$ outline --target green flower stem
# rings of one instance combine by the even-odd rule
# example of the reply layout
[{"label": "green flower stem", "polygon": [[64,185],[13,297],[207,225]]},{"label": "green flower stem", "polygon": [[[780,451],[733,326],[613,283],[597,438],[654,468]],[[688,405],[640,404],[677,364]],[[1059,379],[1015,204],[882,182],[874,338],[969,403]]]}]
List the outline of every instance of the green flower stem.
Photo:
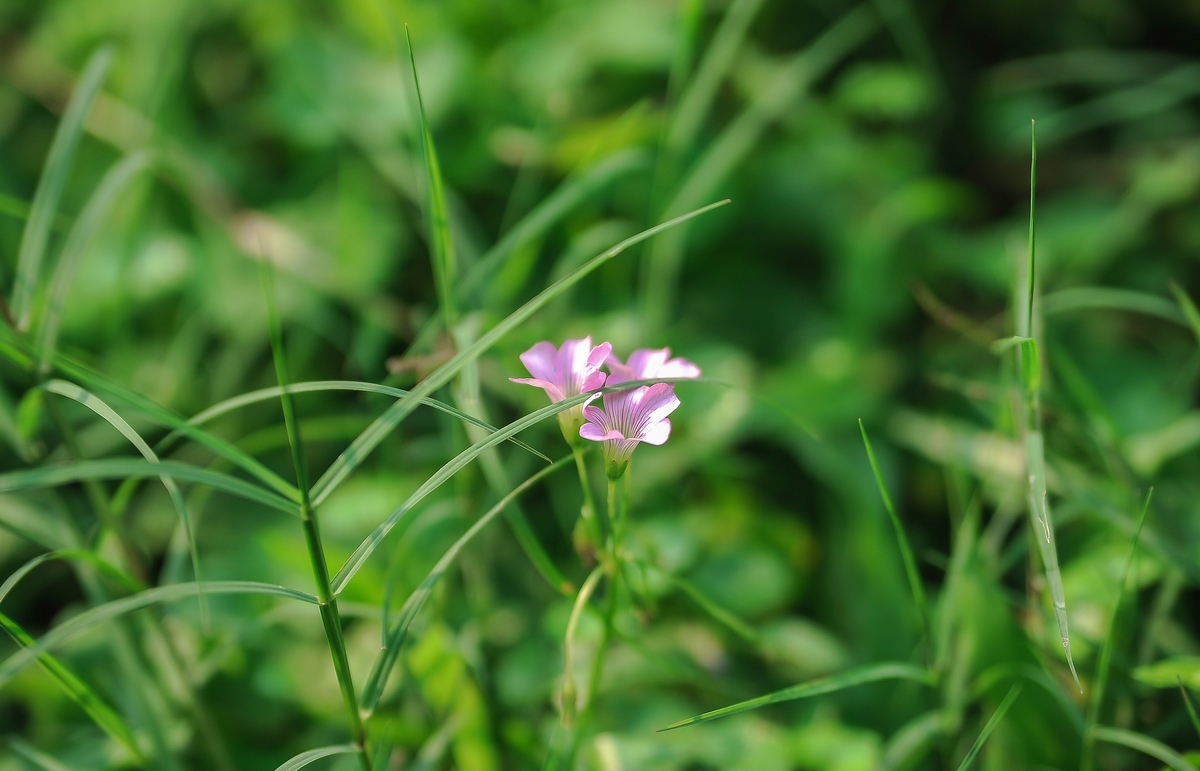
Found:
[{"label": "green flower stem", "polygon": [[564,640],[564,670],[561,694],[562,727],[569,729],[573,726],[577,705],[577,692],[574,680],[574,646],[579,620],[603,574],[603,566],[597,566],[587,578],[579,591],[568,622]]},{"label": "green flower stem", "polygon": [[603,542],[598,520],[594,496],[587,472],[583,449],[573,442],[571,445],[576,464],[584,499],[581,515],[586,529],[594,547],[598,550]]}]

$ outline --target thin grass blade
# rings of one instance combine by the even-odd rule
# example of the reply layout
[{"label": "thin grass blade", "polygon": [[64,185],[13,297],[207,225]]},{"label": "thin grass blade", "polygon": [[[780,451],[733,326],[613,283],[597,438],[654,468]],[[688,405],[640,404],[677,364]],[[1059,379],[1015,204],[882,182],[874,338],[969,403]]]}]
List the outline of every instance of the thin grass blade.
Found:
[{"label": "thin grass blade", "polygon": [[935,681],[928,670],[906,663],[888,662],[867,665],[830,676],[817,679],[769,694],[695,716],[658,730],[662,732],[707,722],[768,705],[832,693],[862,684],[888,680],[908,680],[932,686]]},{"label": "thin grass blade", "polygon": [[140,459],[122,459],[118,458],[75,462],[68,464],[28,469],[0,474],[0,492],[45,488],[87,480],[120,479],[127,477],[153,478],[167,476],[178,481],[204,485],[284,512],[294,516],[298,515],[295,504],[259,486],[226,474],[172,461],[153,463]]},{"label": "thin grass blade", "polygon": [[367,715],[373,713],[404,642],[411,624],[430,596],[433,589],[464,547],[522,493],[547,476],[572,462],[574,456],[567,456],[540,470],[512,490],[474,523],[443,555],[405,602],[399,613],[395,624],[387,630],[382,651],[375,663],[363,687],[362,708]]},{"label": "thin grass blade", "polygon": [[112,63],[113,49],[107,46],[100,49],[89,59],[55,133],[30,209],[23,233],[19,250],[12,305],[18,328],[24,331],[29,329],[41,266],[59,203],[83,129],[83,123]]},{"label": "thin grass blade", "polygon": [[463,350],[428,376],[405,396],[398,400],[363,432],[331,465],[314,486],[312,496],[314,505],[320,505],[329,495],[419,403],[420,399],[428,396],[451,380],[462,368],[485,352],[501,338],[556,296],[578,282],[606,262],[632,246],[702,214],[724,205],[728,200],[717,202],[667,221],[622,241],[594,258],[573,273],[548,287],[511,314],[482,336],[471,346]]},{"label": "thin grass blade", "polygon": [[1200,717],[1198,714],[1187,690],[1183,683],[1181,678],[1177,677],[1178,686],[1191,722],[1199,737],[1200,735]]},{"label": "thin grass blade", "polygon": [[1198,341],[1200,341],[1200,313],[1189,296],[1179,285],[1172,281],[1170,284],[1170,288],[1176,299],[1189,327],[1196,336]]},{"label": "thin grass blade", "polygon": [[324,758],[345,754],[353,754],[359,751],[354,744],[343,744],[310,750],[299,754],[277,767],[276,771],[296,771]]},{"label": "thin grass blade", "polygon": [[[194,597],[200,590],[193,581],[153,588],[85,610],[47,632],[33,644],[11,655],[0,667],[0,688],[9,682],[14,676],[44,653],[53,649],[74,636],[98,625],[144,608]],[[251,581],[212,581],[205,584],[204,591],[211,595],[251,595],[281,597],[319,606],[318,597],[287,587]]]},{"label": "thin grass blade", "polygon": [[945,731],[945,719],[940,711],[933,711],[921,715],[907,723],[894,734],[885,745],[877,767],[878,771],[905,771],[915,767],[931,749],[940,735]]},{"label": "thin grass blade", "polygon": [[1136,313],[1158,318],[1184,326],[1189,326],[1186,309],[1182,310],[1167,299],[1156,295],[1130,290],[1102,287],[1075,287],[1046,294],[1041,299],[1041,309],[1044,316],[1083,310],[1115,310]]},{"label": "thin grass blade", "polygon": [[[139,765],[143,765],[145,761],[130,728],[121,716],[116,712],[97,694],[67,667],[50,653],[43,653],[37,657],[38,663],[54,680],[68,697],[77,705],[108,735],[128,749]],[[36,640],[25,631],[21,626],[4,614],[0,613],[0,625],[16,643],[26,649],[36,644]]]},{"label": "thin grass blade", "polygon": [[1013,686],[990,718],[966,755],[958,767],[958,771],[966,771],[979,753],[987,740],[1006,714],[1021,692],[1021,684]]},{"label": "thin grass blade", "polygon": [[56,347],[63,306],[84,258],[97,230],[108,219],[110,211],[117,200],[144,169],[149,165],[152,155],[146,151],[138,151],[127,156],[110,168],[103,178],[69,233],[50,282],[44,308],[39,321],[40,328],[37,336],[39,351],[39,368],[43,375],[49,371]]},{"label": "thin grass blade", "polygon": [[56,759],[40,751],[16,737],[9,737],[8,742],[9,746],[15,753],[44,771],[75,771]]},{"label": "thin grass blade", "polygon": [[1100,727],[1095,730],[1095,737],[1098,741],[1102,741],[1130,748],[1139,751],[1164,763],[1175,771],[1199,771],[1196,767],[1180,754],[1158,740],[1140,733],[1122,729],[1109,727]]},{"label": "thin grass blade", "polygon": [[711,599],[692,583],[650,562],[635,560],[633,564],[649,568],[664,578],[667,582],[687,595],[700,609],[751,645],[756,647],[762,644],[757,632],[747,623]]},{"label": "thin grass blade", "polygon": [[130,591],[134,592],[143,591],[146,587],[92,551],[84,549],[64,549],[39,555],[31,559],[11,574],[0,587],[0,604],[24,577],[45,562],[58,559],[79,562],[85,562],[94,567]]}]

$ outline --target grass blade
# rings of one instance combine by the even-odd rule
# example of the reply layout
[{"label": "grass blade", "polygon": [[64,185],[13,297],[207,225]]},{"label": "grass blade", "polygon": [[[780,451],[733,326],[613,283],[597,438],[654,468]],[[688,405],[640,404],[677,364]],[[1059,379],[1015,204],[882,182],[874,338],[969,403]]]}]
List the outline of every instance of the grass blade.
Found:
[{"label": "grass blade", "polygon": [[[408,390],[362,381],[309,381],[298,383],[289,383],[286,389],[290,394],[333,391],[349,391],[381,394],[399,398],[408,394]],[[234,410],[253,404],[279,398],[283,392],[283,387],[275,386],[241,394],[221,402],[188,419],[188,425],[198,426]],[[498,430],[495,426],[478,419],[444,402],[429,398],[421,398],[420,403],[438,410],[492,433]],[[549,457],[522,441],[512,437],[509,441],[549,463]],[[180,435],[177,430],[159,443],[160,451]]]},{"label": "grass blade", "polygon": [[1157,759],[1176,771],[1199,771],[1196,767],[1181,755],[1166,745],[1157,740],[1143,734],[1127,730],[1108,727],[1100,727],[1095,730],[1095,738],[1098,740],[1127,747],[1141,752]]},{"label": "grass blade", "polygon": [[858,685],[885,680],[910,680],[932,686],[934,681],[928,670],[906,663],[888,662],[867,665],[830,676],[824,677],[683,720],[658,730],[666,731],[707,722],[764,706],[836,692]]},{"label": "grass blade", "polygon": [[958,771],[966,771],[980,751],[987,740],[1021,692],[1021,685],[1017,684],[1013,686],[986,724],[983,729],[958,767]]},{"label": "grass blade", "polygon": [[761,645],[761,639],[755,630],[747,623],[708,597],[690,582],[648,561],[634,560],[633,564],[649,568],[659,574],[670,584],[684,593],[707,614],[751,645],[757,647]]},{"label": "grass blade", "polygon": [[318,760],[333,756],[344,754],[353,754],[359,752],[358,747],[352,744],[343,744],[310,750],[299,754],[277,767],[276,771],[296,771]]},{"label": "grass blade", "polygon": [[929,752],[936,740],[945,730],[945,719],[940,711],[931,711],[923,714],[905,724],[889,739],[885,746],[877,768],[881,771],[904,771],[913,767]]},{"label": "grass blade", "polygon": [[926,598],[911,546],[884,481],[862,420],[859,419],[860,430],[868,458],[880,493],[894,529],[912,594],[917,608],[924,633],[928,644],[932,645],[933,639]]},{"label": "grass blade", "polygon": [[420,399],[426,397],[451,380],[462,368],[485,352],[502,337],[563,291],[577,283],[597,268],[631,246],[727,203],[719,201],[662,223],[624,240],[591,260],[573,273],[548,287],[508,316],[469,347],[463,350],[424,379],[407,396],[402,397],[374,422],[340,455],[315,484],[312,492],[313,504],[318,506],[419,403]]},{"label": "grass blade", "polygon": [[126,459],[118,458],[75,462],[68,464],[21,470],[0,474],[0,492],[45,488],[87,480],[106,479],[121,479],[127,477],[152,478],[166,476],[180,481],[204,485],[296,516],[298,512],[293,503],[259,486],[226,474],[172,461],[153,463],[140,459]]},{"label": "grass blade", "polygon": [[1186,688],[1183,683],[1181,678],[1177,677],[1178,686],[1191,722],[1199,737],[1200,735],[1200,719],[1190,697]]},{"label": "grass blade", "polygon": [[1128,559],[1124,568],[1111,621],[1103,641],[1098,658],[1096,672],[1092,683],[1085,730],[1082,769],[1088,771],[1094,766],[1094,732],[1099,720],[1099,715],[1110,670],[1116,630],[1123,600],[1131,570],[1136,556],[1141,533],[1149,508],[1153,493],[1153,487],[1148,492],[1137,522]]},{"label": "grass blade", "polygon": [[474,523],[443,555],[405,602],[398,615],[396,623],[386,632],[383,648],[363,687],[362,708],[368,716],[373,713],[404,642],[411,624],[430,596],[434,587],[461,551],[473,538],[522,493],[545,477],[572,462],[574,456],[567,456],[540,470],[512,490]]},{"label": "grass blade", "polygon": [[15,737],[9,737],[8,744],[15,753],[44,771],[74,771],[56,759],[45,754],[23,741]]},{"label": "grass blade", "polygon": [[[76,704],[108,735],[128,749],[139,765],[144,765],[145,761],[130,729],[121,716],[117,713],[98,695],[69,669],[50,653],[43,653],[37,657],[39,664],[55,681],[71,700]],[[0,612],[0,625],[18,645],[28,648],[36,644],[35,639],[13,620]]]},{"label": "grass blade", "polygon": [[36,556],[28,561],[10,575],[0,587],[0,604],[18,583],[33,570],[47,561],[58,559],[73,561],[86,562],[131,591],[136,592],[144,590],[144,586],[93,552],[85,549],[63,549]]},{"label": "grass blade", "polygon": [[[77,385],[61,380],[50,380],[42,385],[48,391],[72,399],[96,413],[128,439],[150,464],[160,464],[160,459],[138,433],[118,414],[105,403]],[[160,479],[165,487],[183,526],[186,536],[195,579],[198,585],[203,582],[194,531],[184,498],[174,480],[169,475],[161,475]],[[199,597],[204,626],[208,626],[208,612],[203,592]]]},{"label": "grass blade", "polygon": [[1176,299],[1189,327],[1196,336],[1198,341],[1200,341],[1200,313],[1188,295],[1179,285],[1172,281],[1170,284],[1170,288]]},{"label": "grass blade", "polygon": [[55,133],[31,206],[22,236],[14,285],[12,307],[19,329],[28,331],[31,318],[41,264],[45,254],[50,231],[83,129],[83,123],[110,67],[113,57],[112,49],[104,46],[89,59]]},{"label": "grass blade", "polygon": [[[144,608],[189,598],[196,595],[200,589],[193,581],[153,588],[90,608],[74,616],[49,631],[34,643],[10,656],[0,667],[0,688],[8,683],[16,674],[43,654],[76,635],[100,624]],[[204,591],[211,595],[249,595],[272,596],[296,600],[319,606],[318,598],[305,592],[277,585],[248,581],[212,581],[205,584]]]},{"label": "grass blade", "polygon": [[1041,309],[1044,316],[1080,310],[1116,310],[1137,313],[1163,319],[1185,327],[1190,324],[1185,307],[1183,311],[1165,298],[1143,292],[1103,287],[1076,287],[1045,294],[1041,300]]},{"label": "grass blade", "polygon": [[149,165],[151,154],[145,151],[130,154],[110,168],[89,200],[70,232],[54,271],[39,324],[40,330],[37,336],[39,350],[39,368],[43,375],[49,371],[56,347],[62,309],[87,249],[100,226],[105,222],[114,203],[136,178],[139,173]]},{"label": "grass blade", "polygon": [[441,311],[447,328],[452,333],[457,320],[457,307],[454,289],[457,269],[447,210],[443,178],[433,138],[426,116],[409,28],[405,24],[405,34],[408,45],[412,77],[416,93],[425,167],[426,193],[426,211],[428,219],[428,238],[434,278]]}]

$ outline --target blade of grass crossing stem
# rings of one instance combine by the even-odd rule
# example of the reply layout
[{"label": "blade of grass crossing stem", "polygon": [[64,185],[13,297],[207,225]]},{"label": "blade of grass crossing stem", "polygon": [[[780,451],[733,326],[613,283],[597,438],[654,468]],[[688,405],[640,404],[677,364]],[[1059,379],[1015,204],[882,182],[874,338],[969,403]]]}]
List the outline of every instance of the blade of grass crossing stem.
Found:
[{"label": "blade of grass crossing stem", "polygon": [[1177,677],[1177,683],[1192,725],[1198,736],[1200,736],[1200,715],[1198,715],[1190,696],[1180,677]]},{"label": "blade of grass crossing stem", "polygon": [[39,323],[40,327],[37,337],[39,350],[39,369],[42,377],[49,371],[55,350],[63,306],[88,248],[96,232],[107,219],[114,204],[136,178],[139,173],[149,165],[151,154],[146,151],[138,151],[127,156],[112,166],[103,178],[69,233],[52,276]]},{"label": "blade of grass crossing stem", "polygon": [[701,714],[676,723],[659,730],[666,731],[707,722],[742,712],[773,704],[837,692],[858,685],[887,680],[908,680],[930,685],[934,682],[928,670],[906,663],[888,662],[867,665],[830,676],[817,679],[753,699]]},{"label": "blade of grass crossing stem", "polygon": [[358,747],[352,744],[345,744],[315,749],[300,753],[279,766],[275,771],[296,771],[324,758],[346,754],[353,754],[359,752]]},{"label": "blade of grass crossing stem", "polygon": [[14,285],[12,307],[19,329],[27,331],[30,323],[41,265],[44,258],[50,231],[83,128],[84,121],[110,67],[113,57],[112,49],[106,46],[94,53],[86,65],[55,133],[31,206],[22,236]]},{"label": "blade of grass crossing stem", "polygon": [[1090,771],[1094,766],[1094,732],[1098,723],[1100,710],[1103,704],[1104,693],[1110,671],[1116,631],[1120,615],[1122,603],[1128,583],[1130,573],[1136,557],[1139,540],[1153,494],[1153,487],[1148,492],[1137,521],[1129,556],[1125,565],[1110,623],[1102,644],[1098,658],[1095,675],[1092,682],[1087,714],[1087,720],[1084,736],[1083,756],[1081,760],[1081,771]]},{"label": "blade of grass crossing stem", "polygon": [[970,766],[992,733],[1001,721],[1021,692],[1021,685],[1017,684],[1013,686],[990,718],[958,767],[958,771],[966,771]]},{"label": "blade of grass crossing stem", "polygon": [[[362,381],[310,381],[288,384],[287,391],[292,394],[318,392],[343,391],[373,393],[399,398],[408,394],[408,390]],[[283,392],[283,387],[275,386],[242,394],[218,403],[187,420],[188,424],[194,426],[201,425],[229,412],[249,405],[279,398]],[[446,413],[489,432],[499,430],[494,426],[441,401],[424,397],[420,403]],[[550,458],[521,440],[512,437],[511,443],[549,463]],[[157,447],[161,451],[181,435],[177,430],[163,439]]]},{"label": "blade of grass crossing stem", "polygon": [[457,319],[457,309],[454,293],[456,277],[456,264],[447,211],[443,178],[432,134],[426,117],[410,31],[405,24],[405,34],[408,45],[412,77],[416,94],[425,166],[426,194],[426,211],[428,219],[428,239],[433,272],[441,311],[448,331],[453,335]]},{"label": "blade of grass crossing stem", "polygon": [[614,387],[607,387],[596,392],[577,395],[546,406],[517,420],[483,440],[462,451],[431,476],[361,542],[333,579],[334,595],[340,594],[369,557],[395,525],[423,499],[443,484],[463,467],[486,450],[505,440],[510,436],[568,409],[585,403],[599,394],[635,387],[656,381],[630,381]]},{"label": "blade of grass crossing stem", "polygon": [[864,425],[860,418],[859,425],[864,445],[880,494],[893,526],[912,595],[918,611],[923,630],[928,645],[932,645],[933,638],[930,623],[929,613],[925,594],[911,546],[884,481]]},{"label": "blade of grass crossing stem", "polygon": [[[131,730],[122,717],[117,713],[85,683],[50,653],[43,653],[37,657],[38,663],[51,677],[71,700],[77,705],[107,734],[128,749],[140,765],[145,762]],[[0,625],[15,642],[23,648],[29,648],[37,643],[19,624],[0,612]]]},{"label": "blade of grass crossing stem", "polygon": [[1170,285],[1171,290],[1175,296],[1178,303],[1189,326],[1196,336],[1198,341],[1200,341],[1200,313],[1187,293],[1183,291],[1179,285],[1172,281]]},{"label": "blade of grass crossing stem", "polygon": [[155,478],[166,476],[179,481],[202,485],[297,516],[296,506],[278,495],[259,486],[226,474],[172,461],[153,463],[140,459],[124,458],[72,462],[68,464],[41,467],[0,474],[0,492],[43,488],[90,480],[117,479],[128,477]]},{"label": "blade of grass crossing stem", "polygon": [[1107,727],[1096,728],[1095,735],[1097,740],[1122,746],[1139,751],[1164,763],[1175,771],[1199,771],[1196,767],[1180,754],[1161,742],[1143,734],[1122,729]]},{"label": "blade of grass crossing stem", "polygon": [[482,516],[447,550],[402,606],[395,623],[386,632],[383,648],[364,684],[361,707],[365,715],[369,716],[373,713],[406,638],[409,627],[430,596],[435,586],[467,544],[521,494],[550,474],[573,462],[573,456],[567,456],[540,470],[513,489]]},{"label": "blade of grass crossing stem", "polygon": [[306,545],[316,585],[321,618],[350,725],[355,748],[364,771],[372,771],[366,733],[354,688],[346,645],[336,597],[331,588],[328,566],[320,533],[316,508],[310,502],[306,453],[295,410],[293,395],[287,388],[289,378],[281,322],[277,306],[269,261],[260,262],[263,288],[269,327],[271,347],[278,383],[281,389],[280,399],[300,497],[300,510]]},{"label": "blade of grass crossing stem", "polygon": [[[156,465],[160,463],[159,458],[146,442],[124,419],[101,400],[75,384],[60,380],[50,380],[42,385],[46,390],[73,400],[88,408],[105,420],[129,440],[148,462]],[[194,531],[185,500],[175,481],[170,476],[162,475],[160,479],[165,487],[184,528],[194,575],[197,584],[202,586],[203,581]],[[199,598],[202,622],[207,629],[209,622],[208,606],[202,591]]]},{"label": "blade of grass crossing stem", "polygon": [[[0,665],[0,687],[4,686],[19,672],[43,654],[76,635],[100,624],[144,608],[195,597],[199,590],[194,581],[152,588],[137,594],[110,601],[81,612],[47,632],[32,645],[16,652]],[[249,581],[211,581],[205,583],[204,590],[211,595],[256,595],[281,597],[319,606],[318,598],[307,593],[281,586]]]},{"label": "blade of grass crossing stem", "polygon": [[478,339],[474,344],[460,352],[425,378],[405,396],[398,400],[351,443],[315,484],[312,493],[313,504],[318,506],[418,404],[420,399],[426,397],[451,380],[460,369],[486,351],[502,337],[563,291],[577,283],[600,266],[632,246],[695,217],[729,203],[725,199],[667,221],[622,241],[594,258],[570,275],[551,285],[519,308]]}]

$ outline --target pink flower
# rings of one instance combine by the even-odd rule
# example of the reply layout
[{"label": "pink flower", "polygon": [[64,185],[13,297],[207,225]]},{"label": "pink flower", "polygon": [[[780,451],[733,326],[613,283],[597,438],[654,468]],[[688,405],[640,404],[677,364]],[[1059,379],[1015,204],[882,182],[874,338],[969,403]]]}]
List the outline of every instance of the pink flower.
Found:
[{"label": "pink flower", "polygon": [[[611,344],[607,342],[594,346],[589,336],[579,340],[567,340],[557,350],[552,343],[544,341],[536,344],[519,357],[533,378],[509,378],[513,382],[542,388],[554,404],[570,397],[600,389],[605,383],[606,375],[599,369],[611,352]],[[578,443],[578,432],[583,420],[581,407],[575,407],[559,413],[558,418],[568,442]]]},{"label": "pink flower", "polygon": [[602,442],[608,477],[614,480],[622,476],[637,445],[642,442],[661,446],[669,437],[672,425],[666,417],[681,404],[671,384],[659,383],[632,389],[603,394],[604,410],[592,404],[585,407],[582,413],[587,420],[578,431],[583,439]]},{"label": "pink flower", "polygon": [[695,378],[700,376],[701,370],[693,363],[681,357],[670,358],[670,348],[661,349],[641,349],[633,352],[624,364],[615,356],[610,354],[606,361],[611,373],[607,383],[612,384],[634,380],[645,380],[661,378]]}]

